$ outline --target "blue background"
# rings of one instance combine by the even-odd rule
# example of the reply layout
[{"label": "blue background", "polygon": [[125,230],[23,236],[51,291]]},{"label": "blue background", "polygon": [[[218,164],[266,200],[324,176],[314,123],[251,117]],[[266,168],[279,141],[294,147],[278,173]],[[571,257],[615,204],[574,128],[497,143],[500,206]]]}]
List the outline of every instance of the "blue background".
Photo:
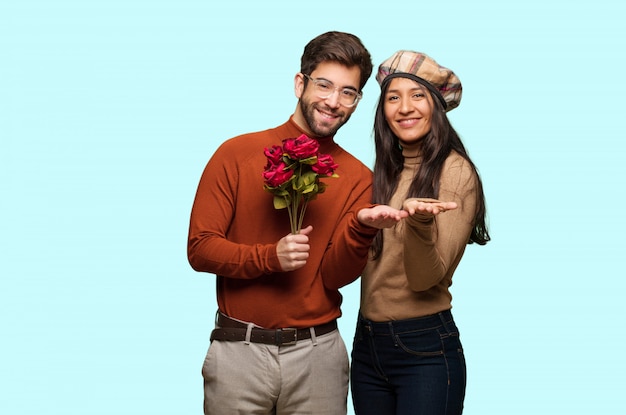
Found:
[{"label": "blue background", "polygon": [[[188,217],[200,174],[217,145],[233,135],[272,127],[286,120],[296,106],[292,83],[304,45],[314,36],[331,29],[357,34],[372,53],[375,66],[402,47],[426,52],[458,74],[464,85],[463,104],[449,115],[483,175],[493,241],[485,247],[469,246],[453,281],[454,310],[466,350],[469,374],[465,414],[618,414],[626,405],[623,306],[624,200],[624,64],[626,7],[622,1],[449,1],[341,2],[142,0],[47,1],[23,0],[0,3],[0,320],[0,414],[200,414],[202,403],[201,368],[216,307],[213,276],[192,271],[185,258]],[[337,141],[371,167],[373,161],[372,120],[379,88],[372,76],[353,119],[338,132]],[[346,287],[341,330],[350,350],[359,292],[358,283]]]}]

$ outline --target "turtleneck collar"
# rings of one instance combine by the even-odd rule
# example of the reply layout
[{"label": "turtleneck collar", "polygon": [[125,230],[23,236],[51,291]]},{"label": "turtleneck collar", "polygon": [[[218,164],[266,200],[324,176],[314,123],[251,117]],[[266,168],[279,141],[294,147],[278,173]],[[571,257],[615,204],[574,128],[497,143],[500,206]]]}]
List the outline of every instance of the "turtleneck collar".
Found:
[{"label": "turtleneck collar", "polygon": [[405,165],[415,165],[420,163],[422,158],[419,150],[420,144],[419,142],[410,144],[402,145],[402,153],[404,160]]}]

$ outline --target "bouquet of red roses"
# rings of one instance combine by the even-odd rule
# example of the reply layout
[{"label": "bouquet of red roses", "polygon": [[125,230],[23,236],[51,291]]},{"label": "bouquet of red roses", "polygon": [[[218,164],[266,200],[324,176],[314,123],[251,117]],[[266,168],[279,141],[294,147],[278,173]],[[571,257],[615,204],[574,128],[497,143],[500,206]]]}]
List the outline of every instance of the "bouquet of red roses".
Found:
[{"label": "bouquet of red roses", "polygon": [[338,166],[330,155],[318,153],[320,143],[303,134],[297,138],[284,139],[281,147],[276,145],[269,148],[265,148],[264,152],[268,161],[263,173],[264,189],[274,195],[273,203],[276,209],[287,209],[291,226],[291,231],[294,235],[300,231],[308,202],[316,198],[317,194],[324,192],[326,184],[320,181],[320,177],[339,177],[334,171]]}]

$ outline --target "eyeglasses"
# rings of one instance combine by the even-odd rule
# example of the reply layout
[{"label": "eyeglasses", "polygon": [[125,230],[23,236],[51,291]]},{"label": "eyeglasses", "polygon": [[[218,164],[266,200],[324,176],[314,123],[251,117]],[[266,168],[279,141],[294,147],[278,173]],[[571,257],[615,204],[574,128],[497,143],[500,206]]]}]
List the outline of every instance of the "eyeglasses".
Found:
[{"label": "eyeglasses", "polygon": [[304,76],[312,82],[314,87],[314,90],[317,96],[322,99],[326,99],[332,96],[337,90],[339,93],[339,103],[344,106],[349,108],[355,106],[362,97],[361,93],[349,88],[343,88],[337,87],[330,81],[323,79],[312,78],[310,75],[304,74]]}]

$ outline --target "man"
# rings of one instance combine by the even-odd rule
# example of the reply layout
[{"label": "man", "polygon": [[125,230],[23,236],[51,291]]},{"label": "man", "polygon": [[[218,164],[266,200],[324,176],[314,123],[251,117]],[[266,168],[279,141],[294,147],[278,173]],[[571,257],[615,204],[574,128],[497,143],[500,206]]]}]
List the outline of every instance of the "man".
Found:
[{"label": "man", "polygon": [[[287,122],[275,128],[233,138],[222,144],[208,163],[200,181],[191,215],[188,250],[189,263],[195,270],[217,274],[218,317],[203,368],[206,414],[322,414],[337,415],[346,413],[348,378],[348,355],[336,325],[342,299],[338,289],[354,281],[365,265],[370,244],[379,228],[391,226],[404,217],[402,212],[388,207],[371,205],[371,171],[334,142],[333,137],[355,110],[363,88],[372,71],[371,56],[356,36],[339,32],[328,32],[313,39],[305,48],[301,60],[301,71],[295,77],[296,110]],[[301,233],[291,234],[287,211],[274,209],[272,195],[264,190],[262,173],[267,161],[263,150],[304,134],[318,141],[320,153],[332,155],[339,178],[328,178],[326,191],[308,205]]]}]

